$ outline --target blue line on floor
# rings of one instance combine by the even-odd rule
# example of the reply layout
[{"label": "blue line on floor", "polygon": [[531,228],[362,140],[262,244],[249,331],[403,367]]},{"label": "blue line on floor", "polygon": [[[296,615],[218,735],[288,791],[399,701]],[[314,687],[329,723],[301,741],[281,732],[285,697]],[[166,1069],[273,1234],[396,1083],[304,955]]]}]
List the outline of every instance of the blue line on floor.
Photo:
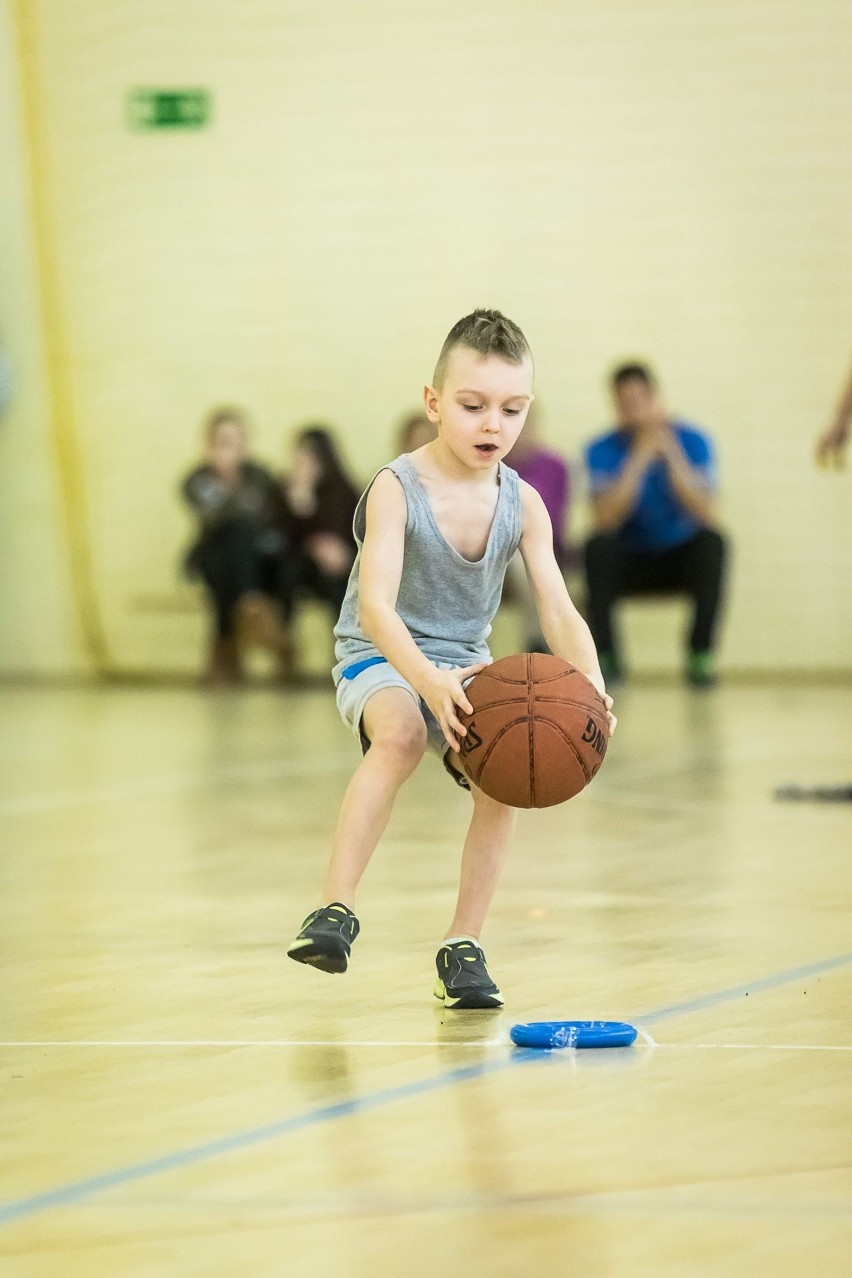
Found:
[{"label": "blue line on floor", "polygon": [[[322,1107],[263,1126],[238,1132],[233,1135],[71,1183],[0,1206],[0,1224],[58,1206],[67,1205],[116,1186],[203,1161],[356,1113],[362,1113],[396,1101],[423,1094],[475,1078],[514,1063],[514,1057],[456,1069],[435,1076]],[[520,1055],[541,1057],[534,1049],[527,1049]]]},{"label": "blue line on floor", "polygon": [[661,1008],[635,1018],[641,1024],[654,1023],[707,1008],[742,997],[774,988],[852,963],[852,951],[833,958],[819,961],[762,978],[755,981]]},{"label": "blue line on floor", "polygon": [[[507,1057],[449,1071],[424,1079],[311,1110],[305,1113],[151,1159],[121,1167],[0,1205],[0,1223],[7,1223],[57,1207],[70,1205],[121,1185],[209,1160],[315,1126],[474,1079],[516,1065],[542,1058],[543,1054],[532,1049],[515,1050]],[[750,994],[775,988],[852,963],[852,952],[759,978],[751,983],[712,992],[694,999],[660,1008],[634,1018],[639,1024],[648,1024],[716,1006]]]}]

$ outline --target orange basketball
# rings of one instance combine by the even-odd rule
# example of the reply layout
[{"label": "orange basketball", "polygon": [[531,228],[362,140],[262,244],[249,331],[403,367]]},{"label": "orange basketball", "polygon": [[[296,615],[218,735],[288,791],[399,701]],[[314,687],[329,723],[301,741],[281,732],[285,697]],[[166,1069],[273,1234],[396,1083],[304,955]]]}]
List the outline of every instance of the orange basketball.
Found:
[{"label": "orange basketball", "polygon": [[469,779],[487,795],[511,807],[540,808],[559,804],[580,792],[595,776],[605,756],[608,740],[608,724],[604,702],[588,679],[570,663],[547,654],[518,654],[496,661],[467,685],[466,694],[473,708],[472,715],[458,714],[468,733],[461,741],[462,766]]}]

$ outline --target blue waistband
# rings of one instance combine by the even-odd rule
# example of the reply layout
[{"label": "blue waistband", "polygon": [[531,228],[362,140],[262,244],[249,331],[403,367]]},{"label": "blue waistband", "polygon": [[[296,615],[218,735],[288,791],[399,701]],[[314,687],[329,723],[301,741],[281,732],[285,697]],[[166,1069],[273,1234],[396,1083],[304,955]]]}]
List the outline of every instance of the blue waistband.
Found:
[{"label": "blue waistband", "polygon": [[387,659],[381,656],[374,656],[352,664],[346,667],[340,674],[340,679],[352,680],[365,670],[378,664],[386,663]]}]

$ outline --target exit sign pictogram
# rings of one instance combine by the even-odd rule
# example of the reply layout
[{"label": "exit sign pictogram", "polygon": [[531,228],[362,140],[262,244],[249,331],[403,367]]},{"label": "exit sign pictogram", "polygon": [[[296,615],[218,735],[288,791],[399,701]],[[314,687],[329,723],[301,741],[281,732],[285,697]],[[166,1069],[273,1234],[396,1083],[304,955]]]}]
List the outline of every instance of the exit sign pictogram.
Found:
[{"label": "exit sign pictogram", "polygon": [[210,122],[211,98],[206,89],[170,89],[166,90],[139,88],[130,91],[127,98],[127,121],[130,128],[137,130],[154,130],[197,129],[205,127]]}]

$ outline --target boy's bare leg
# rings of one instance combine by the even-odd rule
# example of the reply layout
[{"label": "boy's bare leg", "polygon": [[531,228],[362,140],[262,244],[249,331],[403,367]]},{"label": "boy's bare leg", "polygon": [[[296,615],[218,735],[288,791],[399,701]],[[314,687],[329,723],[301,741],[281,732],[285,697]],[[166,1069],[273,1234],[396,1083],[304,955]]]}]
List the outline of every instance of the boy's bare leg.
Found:
[{"label": "boy's bare leg", "polygon": [[458,897],[455,914],[446,936],[470,936],[478,940],[504,865],[510,837],[515,827],[517,811],[490,798],[477,788],[472,786],[474,809],[463,849]]},{"label": "boy's bare leg", "polygon": [[331,858],[323,887],[321,905],[338,901],[353,910],[356,889],[388,821],[398,791],[422,759],[427,743],[426,725],[419,707],[412,696],[402,688],[388,688],[375,693],[367,703],[363,718],[364,733],[372,743],[352,778],[343,798],[332,846]]},{"label": "boy's bare leg", "polygon": [[[502,994],[487,969],[479,937],[504,864],[510,836],[515,825],[516,811],[495,801],[472,786],[474,808],[463,850],[458,898],[454,917],[436,957],[437,979],[434,993],[448,1010],[498,1009],[503,1006]],[[458,767],[458,755],[449,758],[453,767]]]}]

